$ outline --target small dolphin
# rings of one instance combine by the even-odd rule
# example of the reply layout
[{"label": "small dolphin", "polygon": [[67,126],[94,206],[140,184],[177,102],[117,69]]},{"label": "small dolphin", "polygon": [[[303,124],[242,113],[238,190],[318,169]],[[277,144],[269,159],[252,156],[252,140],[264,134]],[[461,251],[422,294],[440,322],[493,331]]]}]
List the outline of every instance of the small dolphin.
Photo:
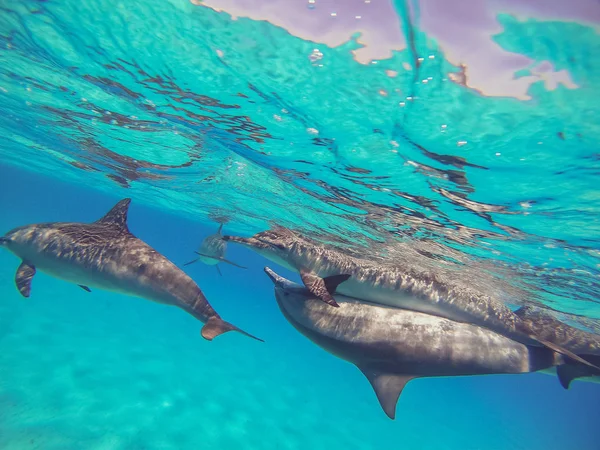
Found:
[{"label": "small dolphin", "polygon": [[542,345],[595,369],[600,368],[556,343],[537,336],[504,302],[431,271],[418,270],[407,265],[383,265],[370,261],[356,258],[326,246],[318,244],[283,227],[277,227],[246,238],[225,235],[223,239],[241,244],[250,248],[274,262],[299,273],[306,288],[315,296],[331,306],[338,306],[323,281],[335,275],[339,294],[375,303],[435,315],[456,321],[470,323],[481,326],[528,345]]},{"label": "small dolphin", "polygon": [[200,261],[208,265],[215,265],[219,274],[222,275],[217,264],[223,262],[241,268],[246,269],[246,267],[239,265],[224,258],[227,244],[222,235],[223,224],[221,224],[218,229],[217,233],[207,236],[202,242],[198,251],[195,252],[199,257],[184,264],[186,266],[194,263]]},{"label": "small dolphin", "polygon": [[424,377],[459,376],[493,374],[513,374],[533,372],[565,364],[565,357],[544,347],[528,346],[476,325],[454,321],[433,315],[361,302],[355,299],[335,294],[336,282],[329,283],[330,294],[334,295],[339,307],[333,309],[318,299],[305,288],[278,275],[266,266],[265,271],[275,284],[275,296],[279,307],[286,319],[303,335],[330,353],[357,366],[369,380],[384,411],[391,419],[395,418],[396,405],[403,388],[411,379]]},{"label": "small dolphin", "polygon": [[222,319],[211,306],[198,286],[192,279],[161,254],[129,232],[127,225],[127,215],[131,199],[122,199],[102,218],[92,224],[76,223],[47,223],[28,225],[14,229],[0,239],[0,244],[23,260],[16,273],[16,284],[19,291],[24,297],[29,297],[32,279],[38,269],[58,278],[75,283],[89,292],[89,286],[139,297],[181,308],[205,324],[202,328],[201,335],[208,340],[228,331],[237,331],[255,339],[260,340]]}]

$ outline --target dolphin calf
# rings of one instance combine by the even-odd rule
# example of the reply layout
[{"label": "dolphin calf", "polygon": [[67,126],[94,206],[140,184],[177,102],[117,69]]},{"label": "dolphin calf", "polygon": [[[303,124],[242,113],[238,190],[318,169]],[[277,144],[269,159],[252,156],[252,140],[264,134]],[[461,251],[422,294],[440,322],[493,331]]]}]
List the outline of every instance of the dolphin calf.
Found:
[{"label": "dolphin calf", "polygon": [[360,299],[373,303],[431,314],[461,322],[466,322],[481,326],[528,345],[542,345],[598,370],[600,368],[551,340],[546,340],[536,334],[532,328],[500,300],[484,294],[471,287],[434,272],[421,270],[403,264],[385,265],[354,257],[330,247],[318,244],[286,228],[277,227],[248,238],[224,235],[223,240],[238,243],[250,248],[274,262],[299,273],[306,288],[315,296],[331,306],[338,306],[324,282],[325,278],[339,286],[337,292],[343,295]]},{"label": "dolphin calf", "polygon": [[197,284],[187,275],[164,256],[130,233],[126,222],[131,199],[122,199],[104,217],[90,224],[80,223],[45,223],[23,226],[12,230],[0,239],[0,246],[7,248],[22,260],[15,277],[18,290],[25,297],[30,297],[31,281],[37,269],[56,277],[76,284],[88,291],[94,287],[140,297],[160,303],[177,306],[205,324],[202,328],[201,335],[208,340],[229,331],[237,331],[255,339],[260,340],[222,319],[211,306]]},{"label": "dolphin calf", "polygon": [[247,268],[225,259],[225,257],[227,242],[223,239],[222,232],[223,224],[221,224],[218,229],[217,233],[207,236],[202,242],[198,251],[195,252],[199,257],[184,264],[186,266],[194,263],[200,261],[208,265],[214,265],[217,269],[219,275],[222,275],[218,266],[219,263],[226,263],[241,268],[245,269]]},{"label": "dolphin calf", "polygon": [[334,295],[339,307],[332,308],[315,297],[309,290],[278,275],[267,267],[265,271],[275,284],[275,296],[279,307],[286,319],[303,335],[330,353],[357,366],[369,380],[384,412],[394,420],[397,402],[404,387],[410,380],[421,377],[459,376],[491,374],[513,374],[533,372],[568,363],[565,357],[545,347],[525,345],[485,328],[424,313],[366,303],[334,293],[336,282],[329,284],[330,294]]}]

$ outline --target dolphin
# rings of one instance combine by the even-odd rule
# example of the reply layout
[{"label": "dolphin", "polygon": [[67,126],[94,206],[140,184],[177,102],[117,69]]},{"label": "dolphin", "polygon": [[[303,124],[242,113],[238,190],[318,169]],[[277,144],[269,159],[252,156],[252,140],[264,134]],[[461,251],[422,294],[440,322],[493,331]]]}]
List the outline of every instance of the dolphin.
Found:
[{"label": "dolphin", "polygon": [[5,247],[22,260],[15,277],[17,289],[25,298],[30,296],[32,278],[38,269],[52,276],[75,283],[89,292],[94,287],[130,295],[181,308],[203,323],[201,334],[208,341],[228,331],[237,331],[247,336],[260,340],[222,319],[208,302],[202,291],[192,279],[165,257],[130,232],[127,225],[127,216],[131,199],[127,198],[118,202],[105,216],[93,223],[45,223],[29,225],[13,229],[0,239],[0,246]]},{"label": "dolphin", "polygon": [[224,258],[227,244],[222,235],[223,224],[221,224],[216,233],[208,236],[203,240],[198,251],[195,252],[199,257],[184,264],[186,266],[194,263],[200,261],[208,265],[214,265],[217,269],[219,275],[222,275],[218,266],[218,264],[222,262],[241,268],[246,269],[246,267],[239,265]]},{"label": "dolphin", "polygon": [[307,289],[280,276],[266,266],[265,271],[275,285],[275,295],[278,306],[286,319],[302,334],[324,350],[358,367],[370,382],[383,410],[389,418],[394,419],[397,403],[404,386],[414,378],[495,374],[514,374],[534,372],[565,364],[571,364],[564,356],[545,347],[529,346],[482,327],[429,314],[363,302],[357,299],[335,294],[336,282],[330,283],[329,289],[340,307],[332,308],[321,301]]},{"label": "dolphin", "polygon": [[255,251],[281,266],[300,273],[304,286],[315,296],[331,306],[338,306],[323,280],[335,281],[339,294],[360,299],[377,304],[401,308],[434,315],[461,322],[466,322],[481,326],[528,345],[541,345],[563,354],[594,369],[600,368],[565,348],[557,342],[543,339],[524,321],[499,299],[486,295],[471,287],[431,271],[420,270],[404,264],[385,265],[351,256],[328,246],[321,245],[286,228],[279,226],[247,238],[224,235],[224,240],[241,244]]}]

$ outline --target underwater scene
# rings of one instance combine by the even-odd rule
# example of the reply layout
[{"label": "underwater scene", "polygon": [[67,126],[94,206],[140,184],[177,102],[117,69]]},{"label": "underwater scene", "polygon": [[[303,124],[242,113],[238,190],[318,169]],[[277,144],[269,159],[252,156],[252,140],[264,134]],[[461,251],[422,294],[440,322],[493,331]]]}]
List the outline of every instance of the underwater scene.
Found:
[{"label": "underwater scene", "polygon": [[142,0],[1,0],[0,5],[0,450],[325,449],[596,450],[600,449],[600,6],[596,0],[548,1],[522,0]]}]

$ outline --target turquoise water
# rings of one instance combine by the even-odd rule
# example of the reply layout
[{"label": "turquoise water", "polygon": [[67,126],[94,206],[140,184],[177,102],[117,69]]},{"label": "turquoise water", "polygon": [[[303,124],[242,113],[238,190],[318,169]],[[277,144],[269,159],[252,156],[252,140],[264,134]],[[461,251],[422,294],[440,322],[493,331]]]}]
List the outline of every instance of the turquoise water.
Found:
[{"label": "turquoise water", "polygon": [[[360,252],[407,260],[423,266],[455,268],[456,274],[516,305],[531,303],[553,310],[563,320],[600,333],[600,234],[599,145],[600,45],[597,5],[578,17],[537,11],[512,13],[510,4],[461,21],[460,34],[450,27],[452,14],[434,2],[347,2],[345,10],[334,1],[262,10],[252,1],[239,2],[233,19],[231,2],[210,2],[222,11],[184,1],[87,2],[59,0],[0,3],[0,234],[22,224],[51,221],[94,221],[122,197],[131,197],[130,230],[179,265],[193,258],[193,249],[224,220],[227,233],[249,235],[277,223]],[[227,258],[249,267],[247,271],[224,265],[221,278],[213,267],[198,264],[186,267],[221,316],[267,341],[262,344],[229,332],[210,343],[199,337],[201,324],[180,310],[113,293],[86,291],[38,272],[29,299],[21,298],[12,281],[19,260],[6,251],[0,252],[0,449],[247,449],[392,448],[423,449],[598,449],[599,385],[578,382],[565,392],[555,377],[539,374],[414,380],[403,392],[395,422],[384,416],[367,381],[356,368],[325,353],[297,333],[278,311],[262,257],[232,245]],[[465,83],[456,82],[460,61],[467,65]],[[331,27],[340,37],[324,36]]]}]

